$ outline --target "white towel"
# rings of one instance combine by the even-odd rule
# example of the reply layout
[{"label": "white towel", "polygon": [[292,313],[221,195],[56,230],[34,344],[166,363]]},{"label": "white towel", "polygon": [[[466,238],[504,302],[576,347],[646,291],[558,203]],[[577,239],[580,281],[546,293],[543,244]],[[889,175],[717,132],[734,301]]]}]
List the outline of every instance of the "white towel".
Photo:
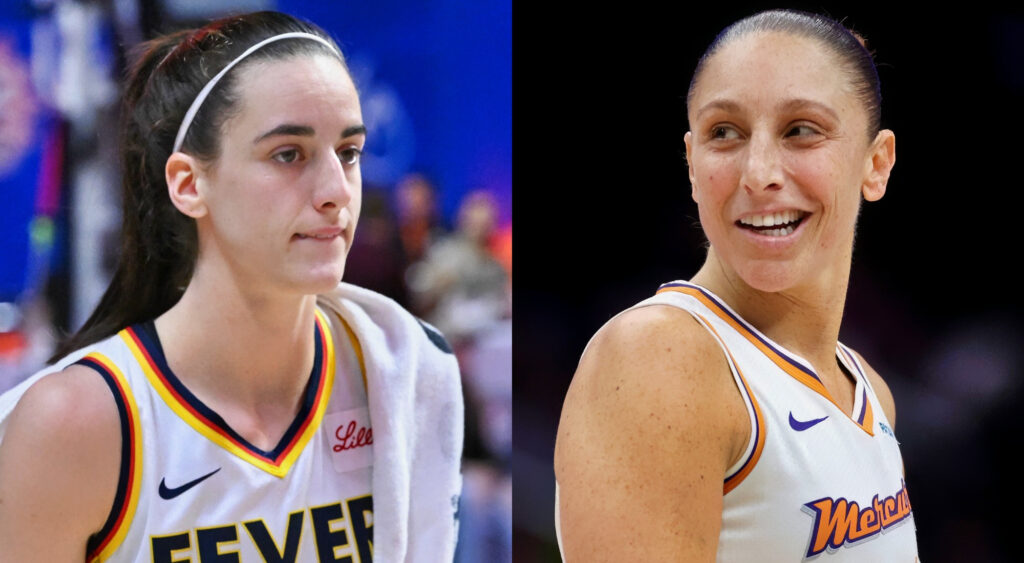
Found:
[{"label": "white towel", "polygon": [[[440,333],[383,295],[342,282],[332,293],[319,296],[320,305],[341,315],[356,334],[361,345],[366,369],[369,407],[373,436],[374,561],[378,563],[432,563],[453,561],[458,526],[457,511],[462,479],[460,469],[463,440],[463,399],[457,362]],[[25,390],[44,375],[58,371],[80,358],[88,350],[80,350],[41,371],[0,396],[0,442],[10,413]]]},{"label": "white towel", "polygon": [[320,306],[336,311],[352,328],[362,345],[367,374],[369,408],[373,433],[374,562],[435,563],[453,561],[457,530],[457,509],[461,486],[460,466],[463,440],[463,400],[457,363],[441,335],[431,326],[418,320],[387,297],[343,282],[335,291],[319,297]]}]

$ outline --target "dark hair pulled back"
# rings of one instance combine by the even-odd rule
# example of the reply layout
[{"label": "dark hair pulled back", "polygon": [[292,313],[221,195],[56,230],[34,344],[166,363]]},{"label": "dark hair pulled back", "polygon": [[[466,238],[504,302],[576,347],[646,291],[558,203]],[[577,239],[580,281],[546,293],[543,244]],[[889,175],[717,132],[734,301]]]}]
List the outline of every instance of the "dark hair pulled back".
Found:
[{"label": "dark hair pulled back", "polygon": [[808,12],[789,10],[771,10],[749,16],[730,25],[718,34],[699,61],[690,83],[687,98],[687,107],[691,105],[696,85],[708,60],[724,46],[736,39],[758,32],[783,32],[815,40],[828,49],[840,62],[840,66],[850,77],[856,94],[868,114],[868,136],[873,139],[881,127],[881,93],[879,79],[872,55],[867,49],[863,37],[853,32],[840,23],[828,17]]},{"label": "dark hair pulled back", "polygon": [[279,12],[264,11],[218,19],[199,29],[178,31],[143,43],[135,50],[135,62],[127,72],[122,101],[120,129],[120,162],[122,174],[122,227],[120,260],[110,284],[91,316],[77,333],[60,345],[50,360],[51,364],[69,353],[111,335],[129,325],[158,317],[179,301],[192,276],[198,251],[196,223],[176,209],[169,198],[165,177],[165,165],[172,152],[174,141],[185,114],[201,89],[222,69],[253,45],[267,38],[287,32],[306,32],[323,38],[335,48],[304,38],[289,38],[269,43],[245,58],[218,82],[195,115],[180,150],[208,164],[219,158],[221,126],[238,110],[239,94],[234,83],[240,69],[259,60],[275,60],[304,55],[324,54],[341,58],[340,51],[330,36],[318,26]]}]

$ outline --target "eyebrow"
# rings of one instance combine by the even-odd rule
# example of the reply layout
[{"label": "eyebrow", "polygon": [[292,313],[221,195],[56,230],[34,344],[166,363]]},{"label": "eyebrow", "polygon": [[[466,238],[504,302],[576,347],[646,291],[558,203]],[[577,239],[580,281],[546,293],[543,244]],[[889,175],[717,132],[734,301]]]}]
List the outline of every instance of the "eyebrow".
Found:
[{"label": "eyebrow", "polygon": [[695,114],[695,118],[699,119],[702,114],[712,110],[719,109],[728,112],[736,112],[740,110],[739,104],[733,101],[720,99],[718,100],[714,100],[698,109]]},{"label": "eyebrow", "polygon": [[347,128],[342,132],[341,138],[346,138],[354,136],[360,134],[367,134],[367,129],[364,124]]},{"label": "eyebrow", "polygon": [[[254,145],[267,138],[274,136],[297,136],[310,137],[315,135],[315,131],[313,127],[307,125],[289,124],[282,124],[258,136],[254,141]],[[365,125],[359,125],[346,128],[341,134],[341,138],[346,138],[361,134],[366,134],[367,130]]]},{"label": "eyebrow", "polygon": [[[778,107],[785,111],[793,111],[806,108],[810,108],[825,113],[833,119],[838,121],[839,117],[835,110],[824,104],[812,100],[801,98],[795,98],[784,102]],[[726,99],[719,99],[708,103],[696,111],[695,118],[699,118],[703,114],[709,111],[717,109],[732,113],[741,111],[741,107],[737,102]]]},{"label": "eyebrow", "polygon": [[799,98],[790,100],[780,105],[783,110],[792,111],[800,109],[809,108],[825,113],[833,119],[839,121],[839,116],[835,110],[824,104],[806,99]]}]

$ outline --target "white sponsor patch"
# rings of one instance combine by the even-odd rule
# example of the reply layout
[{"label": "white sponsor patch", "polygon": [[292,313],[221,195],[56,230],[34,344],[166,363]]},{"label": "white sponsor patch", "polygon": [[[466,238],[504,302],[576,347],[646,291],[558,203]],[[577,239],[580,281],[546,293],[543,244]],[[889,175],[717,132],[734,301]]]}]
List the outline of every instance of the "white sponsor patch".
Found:
[{"label": "white sponsor patch", "polygon": [[328,432],[331,449],[331,456],[334,467],[339,473],[372,466],[373,456],[373,438],[368,407],[361,407],[324,416],[324,429]]}]

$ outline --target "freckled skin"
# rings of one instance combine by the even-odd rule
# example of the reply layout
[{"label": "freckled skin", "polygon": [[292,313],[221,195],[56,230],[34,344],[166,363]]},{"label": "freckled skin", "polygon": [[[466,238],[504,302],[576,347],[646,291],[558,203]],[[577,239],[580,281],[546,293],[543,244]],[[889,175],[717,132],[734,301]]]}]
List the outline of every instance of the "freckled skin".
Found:
[{"label": "freckled skin", "polygon": [[[719,377],[728,368],[712,337],[685,312],[666,307],[656,306],[622,313],[599,332],[581,361],[563,409],[555,455],[555,470],[561,489],[562,536],[568,561],[669,560],[713,560],[714,544],[706,539],[717,536],[720,519],[702,519],[701,514],[721,512],[722,484],[708,486],[704,475],[721,474],[740,455],[748,434],[743,403],[730,400],[738,393],[731,377]],[[684,340],[697,344],[692,347],[665,344],[669,341]],[[689,400],[696,395],[714,399],[706,402]],[[682,374],[677,366],[694,366]]]},{"label": "freckled skin", "polygon": [[[696,85],[690,112],[691,132],[685,136],[693,197],[698,205],[701,223],[718,256],[731,272],[755,289],[775,292],[810,283],[829,285],[848,279],[854,229],[872,145],[866,134],[867,116],[860,101],[849,92],[846,75],[835,71],[835,60],[812,40],[779,33],[763,33],[738,39],[716,54]],[[771,250],[749,243],[747,233],[734,225],[740,215],[758,210],[792,208],[809,212],[804,236],[791,247]],[[708,130],[717,125],[735,128],[737,139],[729,144],[709,137]],[[787,110],[784,105],[793,100],[809,100],[828,109],[820,112],[816,108]],[[738,110],[705,110],[712,103],[725,100],[738,104]],[[799,59],[802,64],[780,65],[773,61]],[[793,134],[793,127],[806,126],[806,134]],[[750,78],[738,82],[736,75]]]}]

